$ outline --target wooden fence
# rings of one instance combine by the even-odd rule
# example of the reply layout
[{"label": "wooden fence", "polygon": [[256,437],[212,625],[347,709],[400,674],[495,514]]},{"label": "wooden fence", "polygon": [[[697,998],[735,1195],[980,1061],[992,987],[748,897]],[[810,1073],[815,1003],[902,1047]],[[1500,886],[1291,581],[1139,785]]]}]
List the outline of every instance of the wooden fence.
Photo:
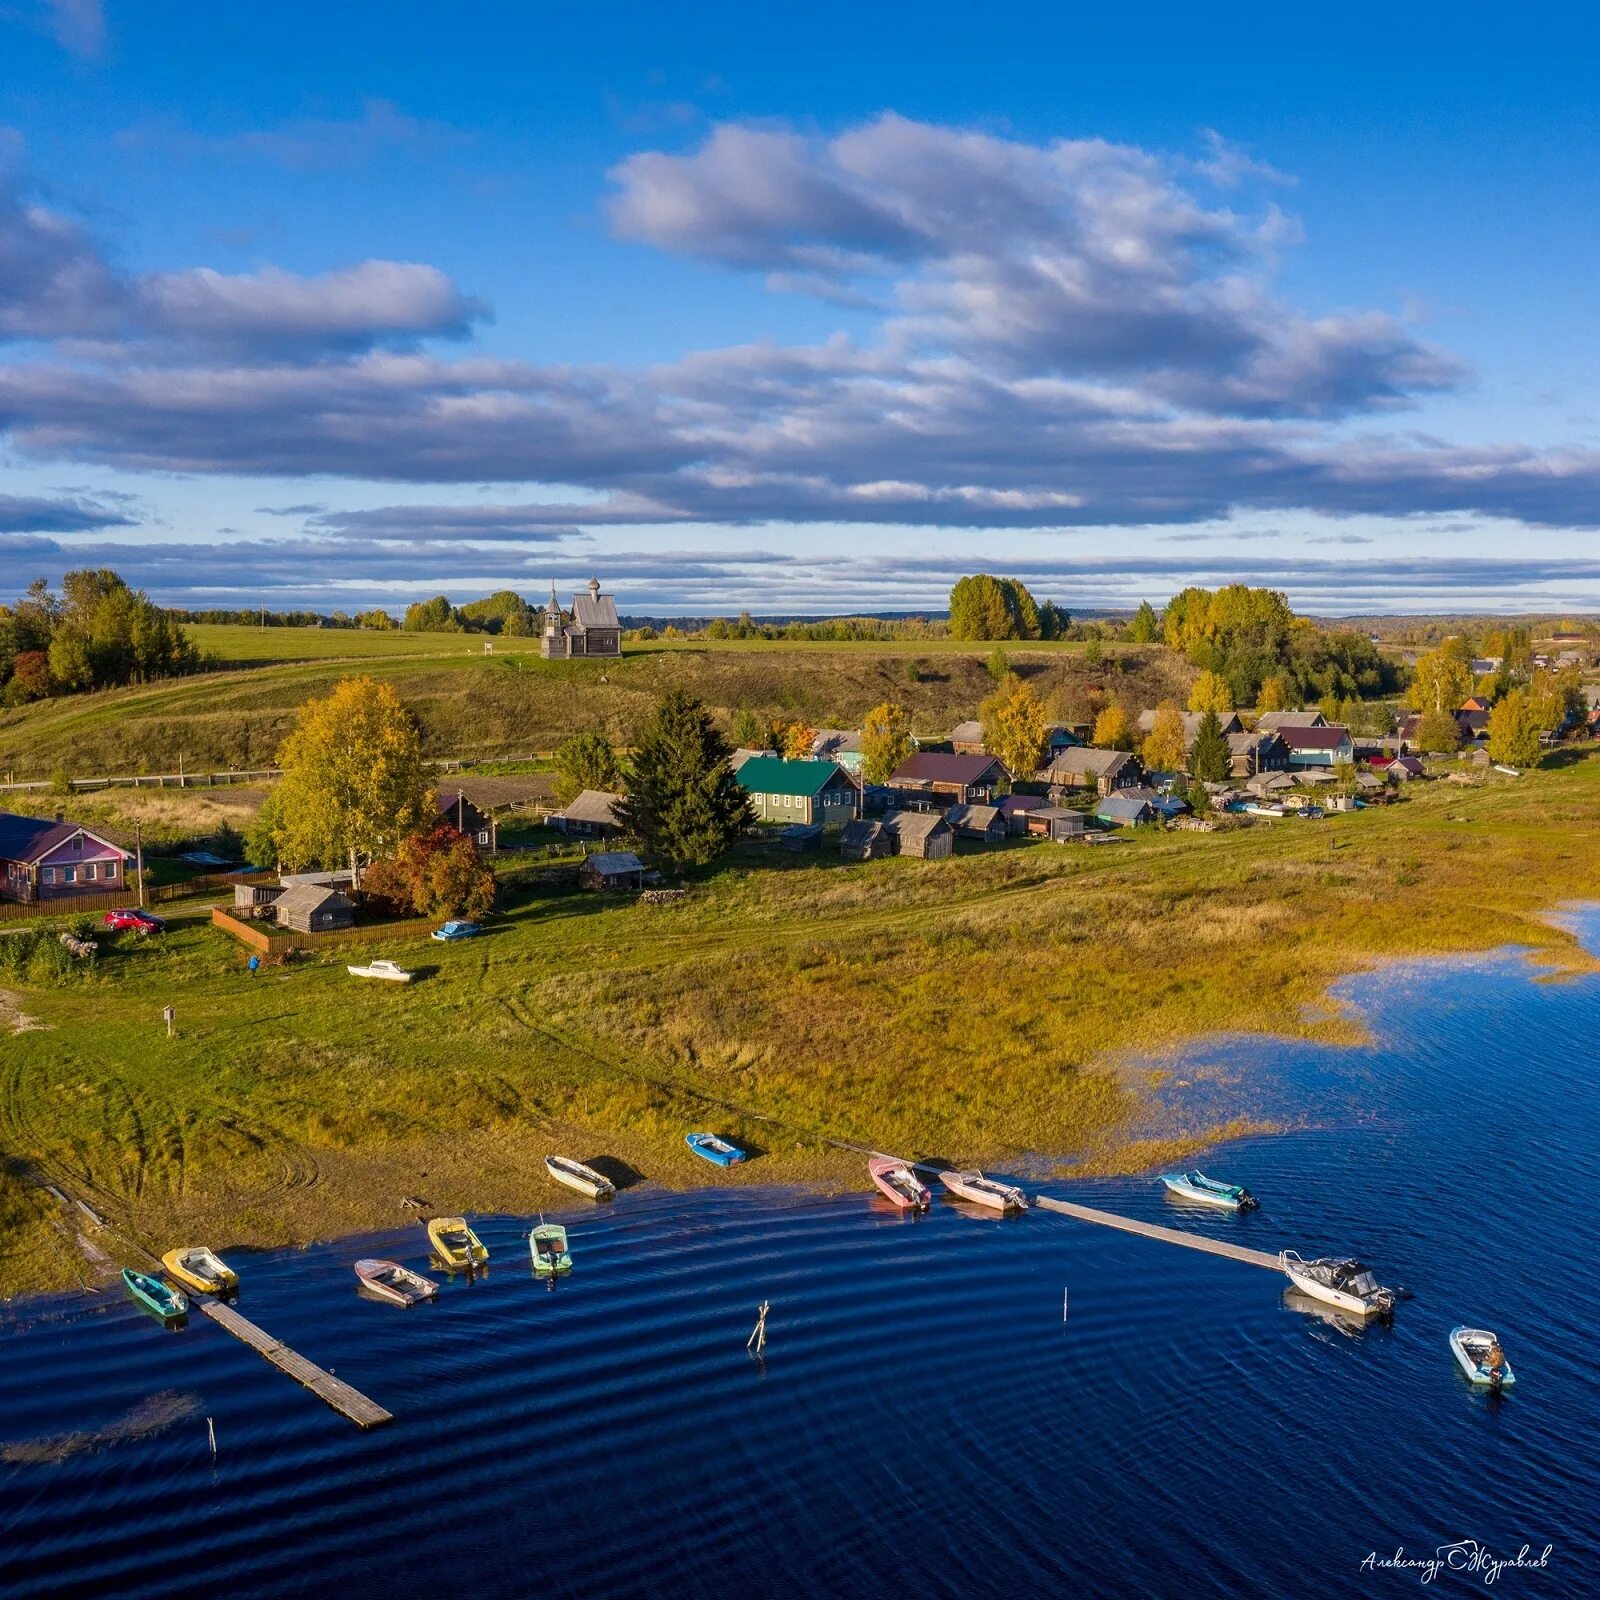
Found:
[{"label": "wooden fence", "polygon": [[35,902],[0,901],[0,922],[89,913],[99,915],[115,907],[129,903],[127,888],[120,888],[114,892],[102,892],[91,895],[68,896]]},{"label": "wooden fence", "polygon": [[275,956],[397,939],[418,938],[430,934],[439,919],[416,919],[359,926],[349,929],[313,934],[270,931],[268,925],[245,921],[220,908],[214,908],[211,915],[213,925],[255,951]]}]

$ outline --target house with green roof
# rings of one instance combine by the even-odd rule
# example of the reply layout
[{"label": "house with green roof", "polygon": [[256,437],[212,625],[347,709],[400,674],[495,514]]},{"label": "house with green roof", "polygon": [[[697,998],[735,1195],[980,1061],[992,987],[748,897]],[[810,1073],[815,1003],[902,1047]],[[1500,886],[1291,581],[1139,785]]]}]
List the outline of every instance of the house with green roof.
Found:
[{"label": "house with green roof", "polygon": [[762,822],[811,825],[844,824],[859,815],[862,794],[858,780],[832,760],[789,760],[768,756],[754,756],[740,764],[735,773],[736,780],[748,793],[757,818]]}]

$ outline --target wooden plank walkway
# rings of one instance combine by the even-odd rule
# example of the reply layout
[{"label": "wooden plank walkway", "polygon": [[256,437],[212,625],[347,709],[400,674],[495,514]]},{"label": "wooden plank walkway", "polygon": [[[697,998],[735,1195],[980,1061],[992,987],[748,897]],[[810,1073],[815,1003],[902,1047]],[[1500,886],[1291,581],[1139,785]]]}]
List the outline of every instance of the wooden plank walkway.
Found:
[{"label": "wooden plank walkway", "polygon": [[208,1299],[199,1303],[199,1309],[214,1322],[257,1351],[268,1361],[309,1389],[325,1402],[364,1430],[392,1421],[392,1414],[342,1380],[307,1360],[222,1302]]},{"label": "wooden plank walkway", "polygon": [[1280,1270],[1277,1255],[1195,1233],[1164,1227],[1039,1194],[1032,1202],[1036,1206],[1084,1221],[1224,1257],[1276,1272]]}]

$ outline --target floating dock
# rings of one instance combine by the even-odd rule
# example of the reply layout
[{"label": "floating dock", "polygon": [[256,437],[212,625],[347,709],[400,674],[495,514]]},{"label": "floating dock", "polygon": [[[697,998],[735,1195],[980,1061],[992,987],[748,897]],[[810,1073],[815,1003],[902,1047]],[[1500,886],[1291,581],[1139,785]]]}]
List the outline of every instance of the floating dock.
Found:
[{"label": "floating dock", "polygon": [[365,1431],[392,1421],[391,1413],[337,1377],[307,1360],[224,1303],[208,1299],[197,1303],[199,1310],[214,1322],[262,1355],[266,1360],[313,1392],[327,1404]]},{"label": "floating dock", "polygon": [[1276,1272],[1281,1270],[1277,1255],[1200,1234],[1141,1221],[1040,1194],[1031,1201],[1034,1206],[1088,1222],[1223,1257]]}]

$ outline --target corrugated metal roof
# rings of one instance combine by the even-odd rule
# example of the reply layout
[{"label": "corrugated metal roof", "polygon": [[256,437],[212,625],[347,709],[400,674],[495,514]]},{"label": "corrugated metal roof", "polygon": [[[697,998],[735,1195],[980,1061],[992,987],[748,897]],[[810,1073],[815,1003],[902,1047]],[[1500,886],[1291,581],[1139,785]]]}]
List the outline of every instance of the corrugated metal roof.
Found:
[{"label": "corrugated metal roof", "polygon": [[938,782],[970,785],[982,781],[998,764],[995,758],[982,754],[956,754],[941,752],[918,752],[901,764],[891,776],[891,783],[908,782]]},{"label": "corrugated metal roof", "polygon": [[604,876],[643,871],[643,862],[632,852],[602,852],[588,856],[582,864],[585,868],[591,868]]},{"label": "corrugated metal roof", "polygon": [[811,797],[817,795],[832,781],[840,777],[842,769],[835,762],[815,760],[793,761],[775,757],[755,756],[740,764],[735,773],[738,782],[749,792],[799,797]]},{"label": "corrugated metal roof", "polygon": [[575,799],[562,809],[561,816],[567,820],[610,826],[622,826],[613,809],[624,797],[618,794],[601,791],[584,790]]}]

